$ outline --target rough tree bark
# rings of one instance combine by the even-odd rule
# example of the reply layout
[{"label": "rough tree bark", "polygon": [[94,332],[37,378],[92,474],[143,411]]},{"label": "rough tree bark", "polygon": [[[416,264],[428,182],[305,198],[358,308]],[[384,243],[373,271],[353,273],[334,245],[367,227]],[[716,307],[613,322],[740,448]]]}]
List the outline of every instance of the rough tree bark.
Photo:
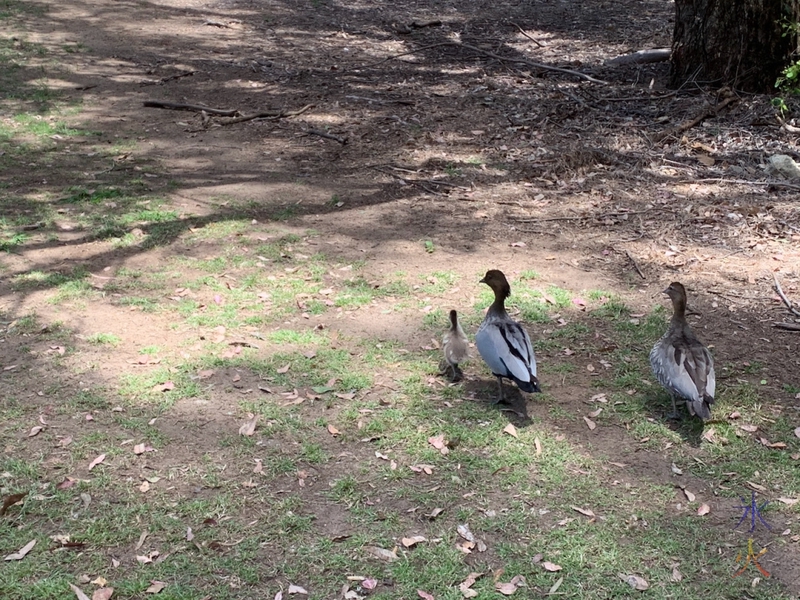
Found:
[{"label": "rough tree bark", "polygon": [[671,86],[679,87],[692,80],[702,84],[712,84],[720,87],[727,85],[748,92],[773,92],[776,80],[798,46],[797,34],[784,35],[782,24],[788,20],[796,23],[800,14],[800,0],[675,0],[676,13],[670,81]]}]

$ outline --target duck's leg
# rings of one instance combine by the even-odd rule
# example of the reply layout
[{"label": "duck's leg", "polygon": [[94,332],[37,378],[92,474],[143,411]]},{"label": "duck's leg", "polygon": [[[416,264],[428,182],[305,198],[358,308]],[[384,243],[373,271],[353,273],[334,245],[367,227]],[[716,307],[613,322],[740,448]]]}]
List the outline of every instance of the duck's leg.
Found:
[{"label": "duck's leg", "polygon": [[681,420],[681,416],[679,415],[677,411],[675,395],[671,393],[670,395],[672,403],[672,413],[668,414],[666,418],[669,420]]},{"label": "duck's leg", "polygon": [[502,377],[501,376],[497,376],[499,394],[498,395],[497,399],[492,403],[495,404],[503,403],[505,398],[504,397],[504,393],[502,381]]},{"label": "duck's leg", "polygon": [[453,377],[452,382],[454,383],[462,380],[463,378],[463,372],[457,364],[453,364]]}]

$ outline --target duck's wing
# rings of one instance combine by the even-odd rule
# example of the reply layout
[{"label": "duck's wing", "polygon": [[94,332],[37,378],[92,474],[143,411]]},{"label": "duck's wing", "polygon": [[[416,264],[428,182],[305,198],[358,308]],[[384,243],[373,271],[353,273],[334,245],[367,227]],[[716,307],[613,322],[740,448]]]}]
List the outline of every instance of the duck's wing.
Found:
[{"label": "duck's wing", "polygon": [[651,354],[651,365],[660,383],[672,393],[685,399],[691,412],[705,419],[710,418],[710,404],[714,402],[715,378],[711,353],[698,341],[680,337],[663,340],[655,346]]},{"label": "duck's wing", "polygon": [[469,355],[468,350],[468,342],[466,338],[452,333],[446,333],[443,347],[445,356],[447,360],[450,364],[456,364],[462,362],[467,359]]},{"label": "duck's wing", "polygon": [[536,364],[532,345],[528,334],[519,324],[512,321],[497,321],[485,325],[476,335],[476,345],[481,356],[495,374],[509,378],[519,382],[531,382],[535,380],[536,374]]}]

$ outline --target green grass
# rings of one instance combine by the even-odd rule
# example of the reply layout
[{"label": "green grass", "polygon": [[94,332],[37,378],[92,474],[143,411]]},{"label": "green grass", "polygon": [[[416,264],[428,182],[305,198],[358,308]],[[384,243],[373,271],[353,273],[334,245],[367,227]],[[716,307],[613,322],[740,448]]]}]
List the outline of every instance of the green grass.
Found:
[{"label": "green grass", "polygon": [[117,346],[123,341],[117,334],[97,332],[99,333],[92,334],[86,337],[86,341],[91,344],[98,345],[104,345]]}]

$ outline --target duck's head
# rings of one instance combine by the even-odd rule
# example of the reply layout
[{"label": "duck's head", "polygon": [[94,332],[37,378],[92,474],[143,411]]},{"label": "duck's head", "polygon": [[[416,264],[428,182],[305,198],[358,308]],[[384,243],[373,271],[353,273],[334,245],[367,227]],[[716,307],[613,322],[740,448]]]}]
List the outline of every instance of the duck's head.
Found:
[{"label": "duck's head", "polygon": [[685,288],[681,283],[677,282],[673,282],[663,291],[672,301],[681,300],[686,301],[686,292]]},{"label": "duck's head", "polygon": [[458,322],[457,314],[456,310],[452,309],[449,313],[449,318],[451,323],[453,327],[456,327]]},{"label": "duck's head", "polygon": [[510,286],[504,274],[500,270],[492,269],[487,272],[483,279],[480,280],[480,283],[485,283],[494,291],[496,296],[504,299],[511,295]]}]

